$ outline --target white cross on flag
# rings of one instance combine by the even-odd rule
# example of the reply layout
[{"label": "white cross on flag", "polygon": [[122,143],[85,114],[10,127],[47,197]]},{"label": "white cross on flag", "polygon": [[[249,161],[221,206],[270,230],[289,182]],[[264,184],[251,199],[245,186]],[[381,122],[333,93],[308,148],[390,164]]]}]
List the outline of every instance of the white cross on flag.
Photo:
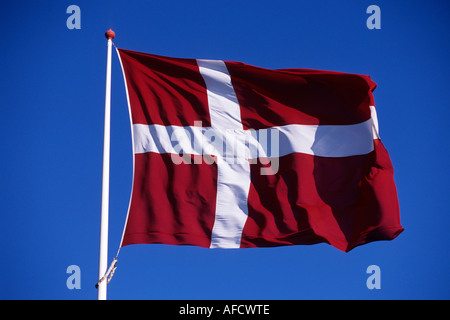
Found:
[{"label": "white cross on flag", "polygon": [[211,248],[236,248],[328,243],[341,250],[348,251],[359,245],[378,240],[391,240],[403,231],[390,158],[379,138],[376,114],[372,92],[377,85],[367,76],[336,72],[301,69],[270,70],[229,61],[172,58],[118,49],[125,79],[132,129],[134,156],[134,176],[130,205],[121,246],[140,243],[157,243],[177,245],[192,245]]}]

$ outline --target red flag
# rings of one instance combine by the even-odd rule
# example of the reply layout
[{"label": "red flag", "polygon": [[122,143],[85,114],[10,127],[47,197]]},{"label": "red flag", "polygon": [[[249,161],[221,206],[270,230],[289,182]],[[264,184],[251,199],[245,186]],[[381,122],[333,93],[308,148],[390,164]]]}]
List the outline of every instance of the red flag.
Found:
[{"label": "red flag", "polygon": [[403,231],[390,158],[379,138],[375,106],[372,93],[377,85],[367,76],[334,72],[303,69],[268,70],[237,62],[213,60],[171,58],[118,49],[125,79],[133,133],[134,173],[132,196],[121,246],[139,243],[158,243],[216,248],[263,247],[309,244],[324,242],[344,251],[372,241],[393,239]]}]

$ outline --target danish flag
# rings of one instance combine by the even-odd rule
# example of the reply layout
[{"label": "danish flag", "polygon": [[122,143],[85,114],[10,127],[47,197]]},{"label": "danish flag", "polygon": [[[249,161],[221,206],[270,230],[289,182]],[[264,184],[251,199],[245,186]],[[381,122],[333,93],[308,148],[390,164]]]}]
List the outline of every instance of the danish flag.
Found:
[{"label": "danish flag", "polygon": [[359,245],[378,240],[391,240],[402,232],[397,195],[390,158],[379,137],[376,111],[372,92],[377,85],[368,76],[328,71],[301,69],[270,70],[236,62],[213,60],[172,58],[118,49],[124,75],[131,121],[134,158],[134,174],[131,198],[121,246],[140,243],[155,243],[220,248],[266,247],[312,244],[324,242],[346,252]]}]

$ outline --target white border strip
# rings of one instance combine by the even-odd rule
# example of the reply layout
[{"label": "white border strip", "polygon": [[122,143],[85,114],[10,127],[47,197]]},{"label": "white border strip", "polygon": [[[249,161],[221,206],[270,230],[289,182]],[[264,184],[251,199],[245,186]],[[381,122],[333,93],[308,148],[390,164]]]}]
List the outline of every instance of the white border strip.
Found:
[{"label": "white border strip", "polygon": [[373,122],[373,139],[380,139],[379,130],[379,128],[377,114],[375,106],[370,106],[371,116],[371,118]]}]

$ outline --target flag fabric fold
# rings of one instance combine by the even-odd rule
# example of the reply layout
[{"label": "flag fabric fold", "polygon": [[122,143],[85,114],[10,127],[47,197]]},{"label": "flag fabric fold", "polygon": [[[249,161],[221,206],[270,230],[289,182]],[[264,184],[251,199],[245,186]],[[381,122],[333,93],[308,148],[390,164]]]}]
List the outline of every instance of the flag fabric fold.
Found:
[{"label": "flag fabric fold", "polygon": [[375,105],[372,93],[376,85],[368,76],[335,72],[304,69],[269,70],[237,62],[214,60],[172,58],[118,49],[124,75],[131,121],[134,157],[134,173],[131,199],[121,246],[140,243],[155,243],[198,246],[210,248],[236,248],[312,244],[324,242],[344,251],[372,241],[393,239],[403,231],[400,221],[399,208],[391,161],[379,137]]}]

